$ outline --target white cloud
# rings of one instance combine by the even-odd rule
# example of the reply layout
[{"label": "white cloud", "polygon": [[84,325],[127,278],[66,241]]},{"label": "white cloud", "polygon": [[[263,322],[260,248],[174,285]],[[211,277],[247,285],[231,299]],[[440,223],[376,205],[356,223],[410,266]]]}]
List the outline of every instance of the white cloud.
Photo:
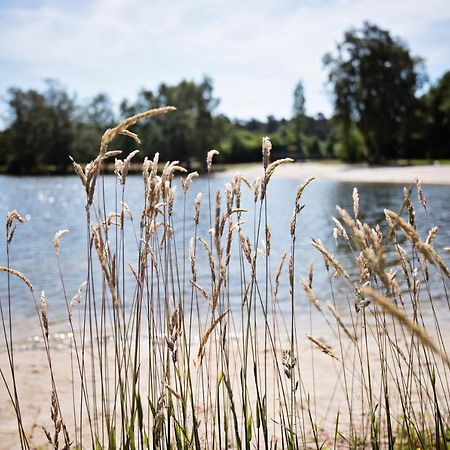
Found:
[{"label": "white cloud", "polygon": [[155,88],[161,81],[176,82],[183,78],[199,79],[206,73],[214,79],[216,94],[222,98],[221,110],[236,117],[264,117],[269,114],[288,116],[291,112],[292,92],[297,81],[303,78],[309,112],[332,111],[324,86],[326,78],[321,59],[326,52],[333,50],[347,28],[360,25],[365,20],[370,20],[404,38],[414,53],[425,57],[434,78],[449,68],[450,25],[450,6],[448,0],[399,0],[395,2],[384,0],[306,0],[299,2],[287,0],[275,1],[197,1],[93,0],[78,6],[64,2],[47,2],[30,9],[10,4],[0,9],[0,16],[3,26],[0,30],[0,57],[3,67],[0,83],[0,90],[18,82],[27,87],[48,76],[57,77],[70,88],[76,90],[82,95],[90,95],[101,90],[107,91],[115,99],[134,96],[140,87]]}]

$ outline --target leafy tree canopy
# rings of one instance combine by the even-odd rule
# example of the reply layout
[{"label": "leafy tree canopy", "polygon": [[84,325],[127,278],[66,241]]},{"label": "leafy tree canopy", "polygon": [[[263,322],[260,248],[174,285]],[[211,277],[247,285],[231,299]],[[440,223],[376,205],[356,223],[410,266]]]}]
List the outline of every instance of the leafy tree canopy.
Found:
[{"label": "leafy tree canopy", "polygon": [[405,130],[417,104],[416,92],[423,84],[426,78],[422,60],[411,56],[407,47],[400,39],[392,37],[388,31],[367,22],[359,29],[352,29],[346,32],[343,41],[338,45],[335,54],[326,54],[323,60],[329,71],[329,81],[333,89],[336,119],[349,130],[352,123],[357,126],[364,140],[366,158],[369,163],[379,163],[385,159],[400,156],[405,139]]}]

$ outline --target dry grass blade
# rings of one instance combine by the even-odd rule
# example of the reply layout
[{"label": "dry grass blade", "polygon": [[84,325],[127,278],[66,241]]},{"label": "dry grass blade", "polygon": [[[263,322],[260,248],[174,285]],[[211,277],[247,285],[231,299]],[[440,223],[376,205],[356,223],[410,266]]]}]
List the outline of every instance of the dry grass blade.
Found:
[{"label": "dry grass blade", "polygon": [[8,212],[7,217],[6,226],[6,228],[8,231],[11,227],[14,221],[15,220],[21,223],[25,223],[25,219],[14,209],[13,211]]},{"label": "dry grass blade", "polygon": [[314,344],[324,353],[328,355],[337,360],[339,359],[335,356],[335,355],[330,347],[323,343],[319,340],[310,335],[307,334],[306,337]]},{"label": "dry grass blade", "polygon": [[359,194],[357,189],[356,186],[353,190],[352,198],[353,200],[353,205],[354,215],[355,219],[357,219],[359,214]]},{"label": "dry grass blade", "polygon": [[4,272],[8,273],[17,277],[27,285],[31,291],[33,291],[33,287],[30,281],[20,272],[11,268],[0,266],[0,272]]},{"label": "dry grass blade", "polygon": [[172,106],[168,106],[166,107],[158,108],[149,110],[135,115],[128,118],[124,120],[115,127],[110,129],[106,130],[101,139],[100,149],[99,154],[103,156],[106,152],[109,144],[114,138],[120,134],[126,134],[126,130],[131,126],[135,124],[139,121],[145,118],[163,114],[176,110],[176,108]]},{"label": "dry grass blade", "polygon": [[347,279],[351,279],[350,278],[348,274],[343,268],[339,262],[327,251],[320,240],[313,239],[312,244],[315,248],[321,252],[325,260],[333,266],[338,274]]},{"label": "dry grass blade", "polygon": [[314,176],[310,176],[303,181],[297,189],[296,192],[295,201],[296,203],[299,202],[304,190],[312,181],[316,179],[316,177]]},{"label": "dry grass blade", "polygon": [[60,230],[57,232],[56,233],[53,241],[54,251],[56,256],[59,256],[60,242],[61,237],[66,233],[70,232],[69,231],[68,229],[63,229],[65,230]]},{"label": "dry grass blade", "polygon": [[207,166],[207,171],[210,172],[212,167],[212,164],[213,156],[219,154],[219,151],[215,149],[211,149],[213,150],[208,151],[206,160]]},{"label": "dry grass blade", "polygon": [[217,319],[213,320],[203,335],[201,339],[200,345],[198,353],[198,357],[200,362],[202,361],[204,354],[206,345],[211,334],[215,328],[225,317],[229,312],[229,310],[227,310],[221,314]]},{"label": "dry grass blade", "polygon": [[356,338],[348,329],[340,316],[337,312],[334,306],[329,302],[326,303],[326,304],[328,308],[331,312],[340,326],[348,337],[350,338],[352,342],[356,343]]},{"label": "dry grass blade", "polygon": [[323,312],[319,301],[315,293],[311,287],[310,288],[310,283],[308,282],[303,278],[300,279],[300,280],[306,294],[307,294],[308,298],[310,301],[315,307],[319,312]]},{"label": "dry grass blade", "polygon": [[394,223],[396,224],[404,231],[405,235],[409,238],[411,242],[415,244],[419,242],[419,238],[415,230],[411,224],[407,222],[401,217],[396,213],[390,210],[385,209],[385,213],[386,217],[390,219]]},{"label": "dry grass blade", "polygon": [[421,242],[417,242],[416,247],[425,257],[428,261],[434,264],[436,263],[447,277],[450,278],[450,271],[442,259],[431,245]]},{"label": "dry grass blade", "polygon": [[270,161],[270,157],[272,146],[272,144],[269,138],[270,137],[263,137],[262,140],[262,150],[263,162],[263,166],[265,170],[268,168]]},{"label": "dry grass blade", "polygon": [[450,367],[450,361],[447,354],[442,351],[431,338],[423,327],[414,322],[408,317],[404,311],[399,308],[385,297],[369,287],[363,288],[363,294],[372,298],[375,302],[378,305],[389,314],[394,317],[406,327],[413,334],[417,335],[421,341],[423,345],[427,347],[437,355],[441,357],[444,362]]}]

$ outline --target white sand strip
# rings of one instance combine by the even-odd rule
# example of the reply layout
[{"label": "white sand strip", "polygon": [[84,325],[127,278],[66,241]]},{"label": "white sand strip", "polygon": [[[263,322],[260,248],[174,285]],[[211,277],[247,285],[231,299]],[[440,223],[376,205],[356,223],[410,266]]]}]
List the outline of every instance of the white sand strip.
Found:
[{"label": "white sand strip", "polygon": [[[355,165],[335,163],[297,162],[290,164],[286,164],[278,167],[273,176],[277,178],[303,179],[306,177],[313,175],[320,179],[327,179],[346,182],[392,183],[407,184],[413,183],[417,176],[423,184],[435,184],[450,185],[450,165],[439,165],[407,166],[395,167],[391,166],[369,167],[366,165]],[[221,173],[229,178],[236,173],[240,173],[248,178],[252,178],[263,175],[262,164],[251,164],[247,165],[241,165]]]}]

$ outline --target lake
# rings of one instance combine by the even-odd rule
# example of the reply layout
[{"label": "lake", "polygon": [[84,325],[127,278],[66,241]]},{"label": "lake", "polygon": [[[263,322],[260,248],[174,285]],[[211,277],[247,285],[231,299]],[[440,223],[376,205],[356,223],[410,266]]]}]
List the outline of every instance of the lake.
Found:
[{"label": "lake", "polygon": [[[78,178],[74,176],[58,177],[24,177],[0,176],[0,214],[4,221],[9,210],[16,209],[26,219],[26,223],[18,225],[11,247],[11,267],[21,271],[32,283],[36,292],[45,290],[51,323],[57,324],[66,316],[66,307],[53,248],[54,232],[63,229],[71,230],[61,238],[61,264],[68,297],[72,297],[86,277],[86,221],[84,211],[84,191]],[[296,246],[297,255],[296,268],[296,283],[300,275],[307,276],[309,264],[314,260],[315,268],[314,286],[317,292],[327,289],[328,279],[316,251],[311,246],[311,238],[321,239],[329,251],[345,262],[351,262],[348,246],[341,244],[337,246],[332,234],[333,227],[332,216],[337,216],[336,204],[352,211],[352,192],[355,185],[359,190],[361,210],[361,220],[373,225],[377,222],[386,225],[383,208],[399,211],[403,201],[402,185],[393,184],[346,183],[333,181],[316,180],[304,191],[303,202],[306,206],[299,216]],[[275,272],[283,251],[289,250],[289,230],[295,192],[301,180],[285,179],[273,179],[268,190],[268,216],[272,234],[271,269]],[[450,245],[450,186],[424,186],[424,192],[428,202],[428,216],[418,204],[416,193],[412,195],[417,213],[418,232],[424,240],[432,225],[439,225],[439,231],[435,246],[439,249]],[[21,283],[14,280],[11,286],[14,310],[14,321],[21,329],[23,335],[37,332],[34,306],[29,294]],[[201,177],[193,181],[187,198],[186,249],[193,231],[192,214],[195,195],[199,192],[203,192],[203,206],[199,234],[208,240],[209,218],[207,207],[208,178]],[[134,214],[137,228],[143,200],[142,177],[131,174],[127,179],[125,200]],[[116,180],[113,175],[104,176],[106,212],[112,211],[115,207]],[[174,210],[175,233],[179,240],[180,250],[183,246],[181,228],[183,219],[182,190],[178,185],[177,198],[181,205]],[[252,196],[249,191],[243,198],[243,207],[249,208],[246,218],[248,233],[252,237]],[[223,189],[224,184],[230,180],[218,173],[210,178],[212,197],[217,189]],[[131,237],[125,253],[134,266],[136,262],[136,241],[132,234],[132,229],[128,228]],[[238,284],[230,286],[231,303],[240,301]],[[0,244],[0,265],[6,265],[6,246],[4,240]],[[6,294],[6,274],[1,274],[0,296],[4,301]],[[205,277],[209,270],[205,263],[199,266],[199,282]],[[239,265],[232,263],[231,270],[236,270],[235,276],[239,276]],[[438,296],[443,284],[436,286]],[[281,310],[285,301],[280,297]],[[349,271],[355,273],[356,268],[349,267]],[[304,307],[300,303],[299,312]]]}]

